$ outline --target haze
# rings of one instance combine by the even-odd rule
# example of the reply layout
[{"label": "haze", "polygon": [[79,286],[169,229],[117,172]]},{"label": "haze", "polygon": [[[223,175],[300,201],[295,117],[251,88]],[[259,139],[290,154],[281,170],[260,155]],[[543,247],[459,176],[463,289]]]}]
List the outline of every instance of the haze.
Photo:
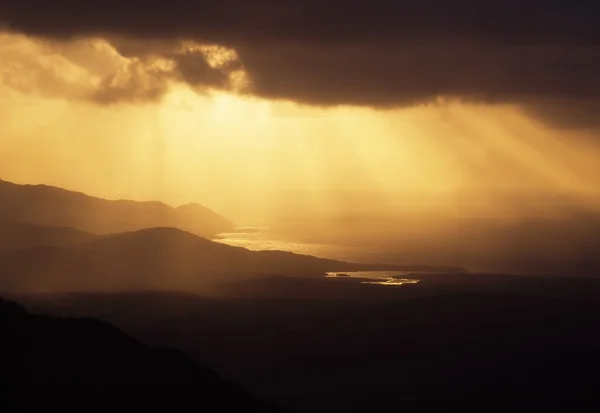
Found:
[{"label": "haze", "polygon": [[[152,93],[154,79],[144,72],[159,68],[136,68],[137,79],[126,78],[138,60],[122,57],[106,40],[86,38],[70,41],[50,42],[33,37],[7,33],[0,36],[0,57],[2,61],[0,171],[2,178],[23,183],[46,183],[103,197],[164,201],[175,205],[190,202],[203,202],[243,224],[266,223],[274,216],[301,208],[316,213],[340,212],[359,204],[370,209],[390,208],[415,195],[466,193],[488,198],[488,213],[501,214],[519,207],[492,199],[502,193],[597,197],[600,191],[597,178],[600,150],[595,131],[585,128],[556,129],[531,116],[516,104],[476,104],[450,98],[394,109],[339,105],[328,107],[314,106],[282,100],[272,100],[206,88],[200,91],[175,80],[164,81],[164,94],[151,101],[137,100],[109,102],[85,99],[103,92],[100,86],[109,82],[115,94],[135,81],[142,92]],[[208,63],[212,62],[210,52],[201,52]]]},{"label": "haze", "polygon": [[79,400],[193,401],[202,411],[295,412],[333,411],[368,412],[419,406],[423,410],[505,410],[502,400],[514,411],[575,410],[573,400],[597,406],[600,335],[600,15],[599,2],[590,0],[422,0],[415,2],[380,0],[155,0],[1,0],[0,5],[0,333],[2,338],[0,402]]}]

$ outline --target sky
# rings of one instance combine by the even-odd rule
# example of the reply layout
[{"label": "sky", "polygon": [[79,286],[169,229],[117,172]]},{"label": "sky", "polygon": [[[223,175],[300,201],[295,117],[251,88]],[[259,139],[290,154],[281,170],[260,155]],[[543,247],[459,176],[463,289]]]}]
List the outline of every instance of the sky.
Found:
[{"label": "sky", "polygon": [[335,211],[366,202],[391,208],[413,194],[484,194],[489,197],[504,193],[551,194],[590,197],[599,196],[600,154],[600,8],[595,1],[425,0],[418,2],[315,0],[140,1],[4,0],[0,6],[0,178],[23,183],[46,183],[110,198],[159,199],[172,204],[200,202],[244,223],[284,210]]}]

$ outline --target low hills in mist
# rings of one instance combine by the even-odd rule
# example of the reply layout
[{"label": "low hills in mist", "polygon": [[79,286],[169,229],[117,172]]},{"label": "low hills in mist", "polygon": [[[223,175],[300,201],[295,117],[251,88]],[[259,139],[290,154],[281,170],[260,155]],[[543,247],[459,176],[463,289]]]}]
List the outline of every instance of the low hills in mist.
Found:
[{"label": "low hills in mist", "polygon": [[89,241],[97,238],[100,236],[72,228],[66,227],[44,226],[27,223],[0,221],[0,249],[8,248],[12,249],[25,248],[45,245],[48,246],[60,246],[80,242]]},{"label": "low hills in mist", "polygon": [[104,234],[127,231],[132,231],[152,227],[177,227],[201,236],[211,237],[218,233],[229,232],[236,228],[233,223],[216,213],[198,204],[189,204],[174,208],[159,202],[139,202],[127,200],[107,200],[90,196],[80,193],[44,185],[20,185],[0,180],[0,216],[6,221],[31,223],[46,226],[69,227],[92,233]]},{"label": "low hills in mist", "polygon": [[31,399],[37,402],[63,399],[104,401],[113,400],[173,400],[203,403],[195,406],[204,411],[222,411],[229,409],[257,412],[272,410],[239,387],[223,379],[211,370],[196,363],[192,357],[173,349],[148,347],[107,323],[91,319],[59,319],[29,313],[17,304],[0,299],[0,329],[3,333],[1,358],[2,362],[2,388],[0,392],[3,403],[20,403]]},{"label": "low hills in mist", "polygon": [[444,271],[463,272],[462,268],[434,266],[399,266],[349,263],[280,251],[252,251],[215,242],[203,237],[234,229],[234,225],[226,219],[198,205],[191,205],[175,208],[156,202],[109,201],[53,187],[21,185],[0,181],[0,290],[10,292],[34,292],[97,291],[163,289],[203,291],[210,285],[254,277],[278,275],[321,276],[330,271],[396,270],[401,271]]},{"label": "low hills in mist", "polygon": [[[280,251],[255,251],[218,243],[175,228],[154,228],[108,235],[94,235],[62,228],[49,228],[24,224],[28,236],[20,236],[18,230],[14,232],[19,247],[7,248],[9,233],[3,233],[4,249],[0,249],[0,289],[7,291],[33,292],[50,291],[91,291],[155,289],[200,290],[217,283],[268,275],[320,276],[329,271],[403,270],[426,271],[444,270],[462,272],[460,268],[429,266],[403,266],[349,263]],[[15,229],[21,224],[12,224]],[[33,243],[36,238],[41,242]],[[36,229],[40,235],[35,235]]]}]

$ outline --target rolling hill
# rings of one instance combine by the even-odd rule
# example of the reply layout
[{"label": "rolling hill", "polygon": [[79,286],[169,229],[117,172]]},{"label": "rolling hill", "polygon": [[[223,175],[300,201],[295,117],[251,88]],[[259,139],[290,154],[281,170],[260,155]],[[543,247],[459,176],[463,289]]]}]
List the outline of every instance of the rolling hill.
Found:
[{"label": "rolling hill", "polygon": [[80,242],[89,241],[98,237],[97,235],[66,227],[43,226],[34,224],[17,222],[10,222],[0,221],[0,249],[15,249],[32,247],[37,246],[63,246]]},{"label": "rolling hill", "polygon": [[189,204],[175,208],[159,202],[139,202],[127,200],[109,200],[93,197],[80,193],[43,185],[20,185],[0,180],[0,216],[2,220],[47,226],[68,227],[91,233],[106,234],[155,227],[176,227],[201,236],[211,237],[218,233],[231,231],[236,227],[233,223],[209,209],[197,204]]},{"label": "rolling hill", "polygon": [[31,399],[38,403],[43,401],[72,400],[104,401],[127,400],[149,401],[154,400],[187,401],[204,411],[223,411],[229,409],[257,412],[273,411],[241,388],[223,379],[211,370],[198,364],[191,356],[174,349],[148,347],[107,323],[92,319],[61,319],[29,313],[17,304],[0,299],[0,330],[3,335],[3,350],[0,355],[2,363],[0,398],[5,406],[13,403],[21,405]]},{"label": "rolling hill", "polygon": [[[320,276],[329,271],[405,270],[414,271],[435,271],[441,268],[433,266],[414,266],[406,267],[391,265],[349,263],[280,251],[252,251],[215,242],[178,229],[161,227],[96,237],[67,245],[48,244],[15,249],[0,250],[0,289],[8,292],[97,291],[164,289],[175,290],[198,290],[217,283],[270,275]],[[448,270],[465,271],[459,268],[444,268]]]}]

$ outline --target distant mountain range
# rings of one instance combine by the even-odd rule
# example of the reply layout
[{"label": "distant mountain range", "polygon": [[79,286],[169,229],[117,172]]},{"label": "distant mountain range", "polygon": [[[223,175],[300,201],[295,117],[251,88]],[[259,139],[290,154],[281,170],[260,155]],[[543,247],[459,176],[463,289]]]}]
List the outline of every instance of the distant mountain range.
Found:
[{"label": "distant mountain range", "polygon": [[404,266],[350,263],[279,251],[252,251],[215,242],[197,235],[233,230],[234,225],[222,217],[198,205],[189,205],[175,209],[158,202],[109,201],[52,187],[21,185],[0,181],[0,291],[13,292],[45,292],[167,289],[174,290],[201,290],[212,284],[249,278],[276,275],[321,276],[330,271],[359,271],[378,270],[463,272],[462,268],[433,266]]},{"label": "distant mountain range", "polygon": [[3,221],[22,222],[47,226],[70,227],[86,232],[102,234],[136,230],[153,227],[176,227],[201,236],[211,237],[218,233],[234,231],[235,226],[232,222],[203,206],[196,204],[189,204],[174,208],[160,202],[139,202],[127,200],[109,200],[93,197],[80,193],[44,185],[21,185],[0,180],[0,216]]},{"label": "distant mountain range", "polygon": [[3,350],[0,354],[2,363],[0,397],[4,406],[14,403],[21,407],[30,401],[40,402],[56,400],[92,400],[96,401],[123,400],[151,401],[156,400],[186,401],[203,411],[217,412],[229,409],[253,412],[275,411],[256,399],[240,387],[223,379],[211,370],[198,364],[191,356],[174,349],[148,347],[107,323],[92,319],[59,319],[29,313],[17,304],[0,299],[0,327]]},{"label": "distant mountain range", "polygon": [[[463,272],[461,268],[432,266],[404,266],[350,263],[279,251],[252,251],[215,242],[175,228],[152,228],[136,231],[100,236],[62,228],[35,227],[27,223],[27,236],[20,236],[18,230],[14,231],[19,247],[7,249],[9,233],[5,232],[3,236],[4,248],[0,250],[0,290],[13,292],[103,291],[160,289],[183,290],[198,290],[219,282],[269,275],[321,276],[330,271],[361,271],[378,270],[419,271],[448,271]],[[12,224],[13,228],[18,228],[20,224]],[[34,244],[37,238],[41,243]],[[40,235],[35,235],[36,228]]]},{"label": "distant mountain range", "polygon": [[0,221],[0,249],[15,249],[39,246],[62,246],[84,241],[88,241],[99,238],[100,236],[75,229],[67,227],[43,226],[35,224],[18,222]]}]

